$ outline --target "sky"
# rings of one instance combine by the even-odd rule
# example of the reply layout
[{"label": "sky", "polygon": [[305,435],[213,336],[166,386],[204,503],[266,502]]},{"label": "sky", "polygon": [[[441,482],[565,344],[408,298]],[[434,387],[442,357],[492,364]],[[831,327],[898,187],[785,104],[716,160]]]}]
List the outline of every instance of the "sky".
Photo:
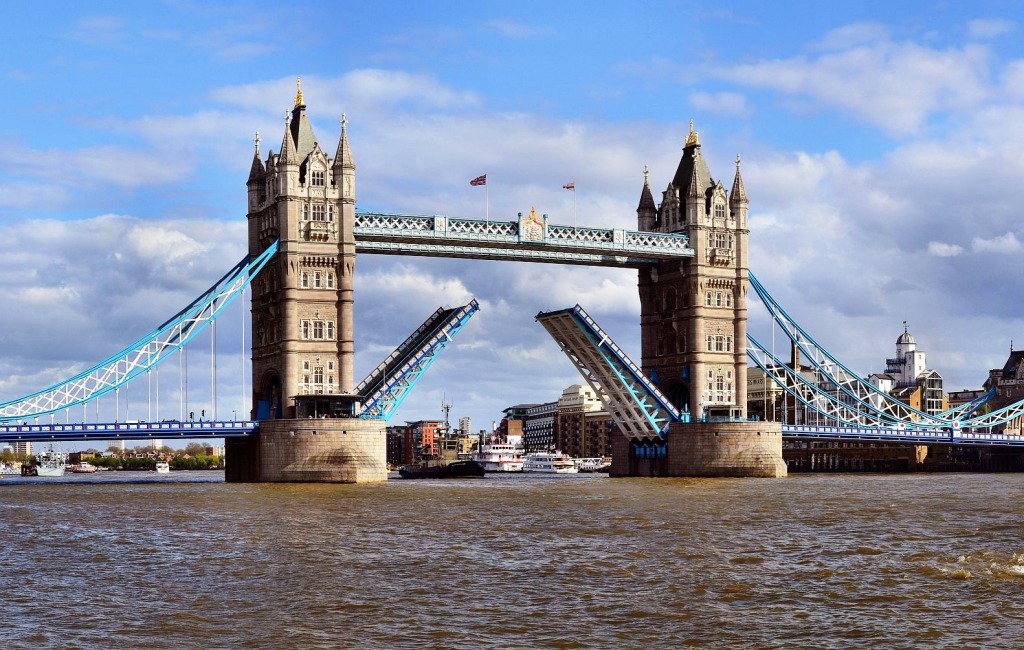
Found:
[{"label": "sky", "polygon": [[[634,229],[645,164],[656,198],[672,178],[692,119],[713,176],[730,187],[739,153],[750,206],[750,268],[792,317],[845,364],[864,375],[883,371],[905,323],[949,390],[977,388],[1024,340],[1024,290],[1021,286],[1024,190],[1024,16],[1019,2],[703,2],[657,0],[636,5],[619,2],[285,3],[273,2],[58,2],[18,4],[0,23],[3,118],[0,122],[0,402],[19,398],[88,368],[149,332],[214,282],[246,253],[246,182],[257,130],[266,149],[278,149],[299,76],[316,138],[333,153],[344,111],[357,172],[357,209],[511,220],[534,207],[554,222],[585,225]],[[490,427],[511,404],[549,402],[581,377],[534,318],[537,313],[581,304],[635,360],[639,361],[639,304],[636,271],[553,265],[360,255],[356,275],[357,382],[439,306],[479,300],[481,309],[410,394],[390,423],[441,418],[441,402],[452,403],[451,418],[471,416],[474,430]],[[188,406],[181,406],[178,368],[164,368],[157,413],[151,384],[98,407],[123,419],[176,418],[181,410],[245,411],[245,314],[240,305],[218,329],[216,399],[210,386],[209,343],[188,353]],[[750,304],[750,331],[765,343],[773,339],[764,309]],[[471,187],[468,180],[487,173],[487,188]]]}]

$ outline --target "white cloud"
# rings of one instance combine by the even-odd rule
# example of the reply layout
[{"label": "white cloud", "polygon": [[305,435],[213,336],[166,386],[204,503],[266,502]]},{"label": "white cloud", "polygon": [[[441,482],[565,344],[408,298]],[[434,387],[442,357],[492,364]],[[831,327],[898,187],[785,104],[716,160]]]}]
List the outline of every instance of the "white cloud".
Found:
[{"label": "white cloud", "polygon": [[1004,234],[990,239],[978,238],[974,238],[972,242],[972,250],[975,252],[988,252],[1006,254],[1020,252],[1022,248],[1021,243],[1011,231]]},{"label": "white cloud", "polygon": [[695,109],[726,116],[743,117],[749,116],[753,112],[753,108],[748,104],[747,99],[743,94],[731,92],[708,93],[704,92],[694,92],[689,95],[689,100]]},{"label": "white cloud", "polygon": [[717,67],[714,76],[738,83],[744,87],[771,89],[787,95],[812,98],[822,106],[847,112],[892,134],[905,135],[918,132],[930,115],[937,111],[969,108],[984,100],[989,91],[987,80],[990,57],[987,49],[973,45],[942,50],[928,48],[912,42],[898,43],[885,41],[858,45],[843,50],[831,50],[812,57],[803,56]]},{"label": "white cloud", "polygon": [[929,241],[927,249],[929,254],[940,257],[954,257],[963,253],[963,247],[955,244],[950,244],[934,241]]},{"label": "white cloud", "polygon": [[977,19],[969,21],[967,27],[967,32],[969,37],[975,39],[991,39],[1014,31],[1017,28],[1015,22],[1007,19],[987,18],[989,19]]}]

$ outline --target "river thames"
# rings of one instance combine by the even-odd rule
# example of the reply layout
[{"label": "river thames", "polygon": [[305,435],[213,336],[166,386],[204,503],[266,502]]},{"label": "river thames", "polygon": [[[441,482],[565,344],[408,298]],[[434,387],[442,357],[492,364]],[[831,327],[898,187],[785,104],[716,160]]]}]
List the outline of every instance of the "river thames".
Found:
[{"label": "river thames", "polygon": [[173,472],[169,475],[110,473],[54,479],[0,479],[0,545],[3,555],[0,601],[0,637],[3,648],[677,648],[681,646],[724,648],[1016,648],[1024,644],[1024,474],[797,475],[784,479],[611,479],[603,475],[537,477],[525,475],[446,481],[390,481],[375,485],[301,485],[225,484],[222,472]]}]

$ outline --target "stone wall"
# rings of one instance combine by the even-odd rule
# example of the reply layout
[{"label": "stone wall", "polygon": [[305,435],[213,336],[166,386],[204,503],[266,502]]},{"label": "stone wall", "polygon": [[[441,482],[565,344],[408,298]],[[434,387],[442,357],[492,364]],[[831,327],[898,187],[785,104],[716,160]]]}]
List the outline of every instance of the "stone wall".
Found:
[{"label": "stone wall", "polygon": [[618,434],[613,442],[613,463],[610,474],[616,476],[719,477],[759,477],[774,478],[787,476],[787,468],[782,456],[782,443],[781,424],[772,422],[708,422],[671,424],[666,440],[666,459],[638,459],[629,457],[629,443],[624,436]]},{"label": "stone wall", "polygon": [[350,483],[382,482],[387,480],[386,451],[386,427],[383,420],[340,418],[336,419],[311,419],[267,420],[260,422],[258,434],[246,441],[235,441],[227,447],[226,480],[233,482],[327,482]]}]

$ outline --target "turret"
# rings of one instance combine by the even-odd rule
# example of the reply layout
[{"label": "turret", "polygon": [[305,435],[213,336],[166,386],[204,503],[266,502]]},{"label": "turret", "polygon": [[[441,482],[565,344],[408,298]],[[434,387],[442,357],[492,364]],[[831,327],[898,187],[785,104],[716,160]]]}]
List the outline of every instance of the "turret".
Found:
[{"label": "turret", "polygon": [[638,223],[638,230],[645,232],[650,232],[654,231],[656,226],[657,210],[649,185],[648,177],[649,171],[646,164],[644,167],[644,183],[639,204],[637,209]]},{"label": "turret", "polygon": [[286,111],[285,116],[285,126],[280,153],[277,159],[275,167],[278,181],[277,195],[288,195],[298,188],[299,180],[299,167],[290,126],[291,117]]},{"label": "turret", "polygon": [[356,167],[349,146],[346,129],[347,125],[346,115],[342,113],[341,132],[332,170],[335,184],[341,188],[341,195],[344,202],[355,202],[355,171]]},{"label": "turret", "polygon": [[736,162],[736,171],[734,180],[730,194],[729,203],[731,215],[736,221],[739,228],[746,229],[749,202],[745,190],[740,170],[741,160],[740,155],[737,153]]},{"label": "turret", "polygon": [[266,199],[265,182],[266,170],[260,158],[259,142],[260,144],[259,132],[257,131],[254,138],[255,146],[255,150],[247,183],[249,207],[250,212],[255,210]]}]

